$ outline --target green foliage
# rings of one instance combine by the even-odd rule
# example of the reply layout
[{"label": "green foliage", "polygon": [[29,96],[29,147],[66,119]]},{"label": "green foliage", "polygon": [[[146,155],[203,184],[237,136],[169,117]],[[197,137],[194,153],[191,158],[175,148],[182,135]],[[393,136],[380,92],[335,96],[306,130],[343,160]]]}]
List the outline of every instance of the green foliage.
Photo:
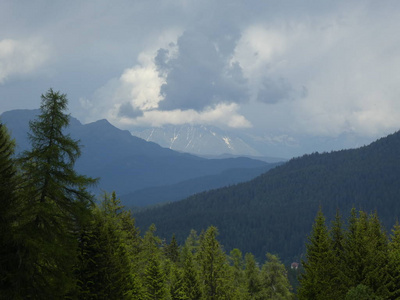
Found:
[{"label": "green foliage", "polygon": [[262,294],[268,299],[293,299],[293,295],[291,291],[291,287],[287,277],[287,272],[284,266],[280,261],[277,256],[267,253],[267,259],[266,263],[262,267],[261,275],[263,288]]},{"label": "green foliage", "polygon": [[173,234],[170,244],[164,246],[164,252],[165,256],[173,262],[178,262],[179,258],[179,247],[176,239],[175,234]]},{"label": "green foliage", "polygon": [[247,289],[250,299],[257,299],[257,297],[261,291],[262,290],[262,286],[260,270],[255,259],[253,254],[249,253],[246,253],[245,258],[245,273]]},{"label": "green foliage", "polygon": [[400,131],[367,146],[357,149],[338,151],[330,153],[314,153],[293,159],[248,182],[198,194],[181,201],[134,214],[138,226],[145,227],[152,223],[159,224],[159,237],[168,238],[175,232],[178,242],[182,243],[192,229],[200,232],[212,224],[219,228],[221,242],[227,251],[238,248],[245,252],[252,252],[258,260],[262,260],[267,252],[278,254],[285,264],[299,260],[300,255],[304,253],[308,235],[319,206],[323,207],[328,222],[334,219],[337,209],[345,213],[344,217],[346,220],[352,207],[360,208],[367,211],[377,210],[384,225],[388,229],[393,225],[400,214],[400,202],[398,198],[400,191],[400,169],[398,149],[400,149]]},{"label": "green foliage", "polygon": [[398,276],[399,272],[398,237],[398,225],[394,226],[392,240],[389,240],[380,222],[376,213],[369,215],[363,211],[352,209],[346,230],[342,230],[342,224],[338,213],[328,236],[328,230],[325,225],[325,219],[321,211],[318,212],[307,249],[306,260],[303,264],[305,271],[300,280],[299,299],[398,299]]},{"label": "green foliage", "polygon": [[200,240],[199,249],[197,255],[197,259],[200,266],[200,276],[201,280],[204,284],[203,287],[206,298],[211,300],[220,299],[227,296],[230,292],[227,288],[228,275],[227,270],[227,258],[216,238],[218,233],[217,228],[213,226],[210,226]]},{"label": "green foliage", "polygon": [[367,286],[363,285],[364,284],[360,284],[355,287],[351,288],[346,295],[344,299],[347,300],[371,300],[378,299],[372,295],[372,289]]},{"label": "green foliage", "polygon": [[20,247],[15,242],[13,233],[14,229],[13,225],[18,219],[19,204],[17,194],[18,178],[13,157],[14,151],[14,143],[11,139],[5,126],[0,123],[0,246],[0,294],[3,299],[11,299],[16,297],[15,291],[17,288],[17,271],[15,266],[19,264],[18,250]]},{"label": "green foliage", "polygon": [[18,269],[18,274],[14,279],[18,286],[20,297],[40,299],[49,298],[59,298],[73,291],[76,285],[72,270],[76,261],[78,245],[77,240],[77,232],[81,222],[89,213],[88,206],[92,198],[86,190],[88,186],[95,183],[93,179],[77,174],[73,166],[80,153],[79,144],[63,132],[69,123],[69,116],[65,114],[67,103],[66,95],[55,92],[51,89],[42,97],[41,112],[37,120],[30,122],[31,132],[29,136],[32,145],[32,149],[23,153],[19,160],[22,177],[22,183],[19,188],[19,216],[14,228],[14,238],[19,247],[19,255],[20,263]]},{"label": "green foliage", "polygon": [[387,286],[389,291],[389,295],[391,299],[396,299],[400,298],[400,226],[398,221],[392,229],[391,241],[389,244],[389,256],[388,271],[390,278],[388,286]]},{"label": "green foliage", "polygon": [[194,261],[193,254],[190,247],[187,243],[182,251],[183,264],[182,269],[183,267],[183,275],[182,286],[186,299],[198,300],[202,298],[202,293],[199,276],[199,271]]},{"label": "green foliage", "polygon": [[92,299],[95,295],[97,299],[131,299],[140,295],[141,289],[135,269],[134,260],[137,259],[133,250],[133,240],[139,237],[133,232],[132,236],[133,224],[127,224],[126,212],[122,211],[122,207],[114,192],[111,196],[104,193],[103,199],[99,206],[93,210],[93,218],[91,224],[82,233],[80,247],[80,262],[76,269],[80,290],[80,299]]},{"label": "green foliage", "polygon": [[300,279],[299,299],[337,299],[336,290],[333,283],[338,281],[338,270],[335,264],[335,255],[331,246],[332,244],[325,222],[325,218],[323,215],[321,210],[319,210],[312,231],[307,248],[306,261],[303,261],[305,272]]}]

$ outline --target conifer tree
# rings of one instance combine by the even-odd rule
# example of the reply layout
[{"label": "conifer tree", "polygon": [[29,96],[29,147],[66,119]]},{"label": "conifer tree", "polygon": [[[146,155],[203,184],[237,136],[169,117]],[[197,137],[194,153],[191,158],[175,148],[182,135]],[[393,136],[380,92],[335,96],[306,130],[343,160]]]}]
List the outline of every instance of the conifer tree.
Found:
[{"label": "conifer tree", "polygon": [[140,299],[141,291],[140,283],[133,264],[133,262],[138,258],[131,255],[131,241],[129,237],[129,232],[126,232],[126,226],[124,218],[125,214],[119,200],[113,192],[111,196],[105,193],[99,207],[94,210],[94,216],[91,228],[86,231],[87,239],[80,250],[80,256],[81,261],[77,268],[80,290],[80,299]]},{"label": "conifer tree", "polygon": [[177,300],[192,299],[188,297],[187,298],[185,291],[184,285],[183,272],[180,268],[173,264],[171,269],[170,276],[170,294],[171,300]]},{"label": "conifer tree", "polygon": [[229,257],[231,266],[230,269],[231,284],[234,291],[234,298],[240,299],[244,299],[248,298],[248,294],[247,289],[245,277],[245,272],[244,268],[245,266],[242,253],[239,249],[235,248],[230,253]]},{"label": "conifer tree", "polygon": [[167,293],[165,281],[165,275],[161,265],[161,261],[159,256],[154,253],[153,252],[149,258],[148,258],[146,266],[144,273],[144,286],[145,290],[144,295],[144,299],[148,300],[165,299]]},{"label": "conifer tree", "polygon": [[165,245],[164,250],[164,252],[165,256],[173,262],[175,263],[178,262],[179,258],[179,247],[176,239],[175,234],[173,234],[171,240],[170,244]]},{"label": "conifer tree", "polygon": [[250,297],[250,299],[257,299],[257,298],[260,293],[262,289],[260,270],[255,259],[253,254],[249,253],[245,253],[245,275],[246,281],[247,291]]},{"label": "conifer tree", "polygon": [[344,263],[344,252],[345,234],[343,226],[343,222],[339,211],[337,211],[331,227],[330,234],[332,242],[331,248],[332,248],[334,255],[334,261],[331,263],[336,267],[337,275],[334,279],[334,283],[336,290],[336,296],[343,299],[345,295],[348,288],[348,284],[346,282],[346,278],[344,272],[347,266]]},{"label": "conifer tree", "polygon": [[261,271],[261,275],[262,279],[263,289],[262,293],[266,299],[293,299],[293,295],[291,291],[291,286],[288,280],[287,273],[284,265],[280,261],[278,257],[267,252],[267,260],[263,266]]},{"label": "conifer tree", "polygon": [[190,246],[186,243],[182,250],[183,270],[183,276],[182,285],[185,296],[188,299],[198,300],[202,298],[202,294],[200,282],[199,277],[199,273],[194,261],[194,258]]},{"label": "conifer tree", "polygon": [[204,284],[204,296],[208,299],[212,300],[219,299],[223,299],[223,297],[227,297],[231,291],[227,288],[228,284],[227,267],[228,269],[227,260],[225,254],[222,250],[220,245],[216,238],[218,232],[216,227],[210,226],[204,234],[200,241],[198,255],[198,259],[200,267],[200,273],[201,279]]},{"label": "conifer tree", "polygon": [[18,218],[19,212],[17,192],[17,174],[13,157],[14,151],[14,141],[11,140],[6,126],[0,123],[0,246],[0,299],[10,299],[17,298],[18,293],[17,268],[19,261],[17,254],[19,249],[14,240],[14,223]]},{"label": "conifer tree", "polygon": [[85,188],[95,183],[93,179],[77,174],[73,165],[81,154],[79,144],[63,131],[69,124],[69,115],[65,114],[67,107],[67,100],[66,95],[50,90],[42,96],[41,113],[36,120],[30,122],[30,131],[29,138],[33,149],[24,152],[20,160],[23,172],[23,202],[17,234],[19,241],[25,245],[25,251],[21,254],[21,273],[20,284],[23,288],[22,294],[27,298],[43,299],[60,298],[75,287],[75,282],[71,273],[77,253],[77,229],[83,216],[88,213],[88,205],[92,198]]},{"label": "conifer tree", "polygon": [[345,239],[344,250],[344,268],[348,289],[357,287],[360,284],[371,289],[375,296],[379,296],[386,297],[388,293],[387,287],[388,281],[387,268],[388,260],[387,237],[383,231],[376,214],[368,216],[366,212],[360,211],[357,215],[356,209],[352,209],[349,221],[349,229]]},{"label": "conifer tree", "polygon": [[332,243],[330,239],[323,214],[320,208],[317,214],[315,222],[313,226],[312,231],[307,247],[306,261],[302,261],[305,271],[300,278],[299,299],[319,299],[323,300],[332,299],[339,299],[336,294],[337,290],[335,284],[337,282],[338,272],[336,267],[334,264],[335,258],[334,253],[331,247]]},{"label": "conifer tree", "polygon": [[398,222],[394,225],[392,231],[391,240],[389,244],[389,252],[388,274],[390,279],[387,286],[389,293],[389,299],[400,299],[400,226]]}]

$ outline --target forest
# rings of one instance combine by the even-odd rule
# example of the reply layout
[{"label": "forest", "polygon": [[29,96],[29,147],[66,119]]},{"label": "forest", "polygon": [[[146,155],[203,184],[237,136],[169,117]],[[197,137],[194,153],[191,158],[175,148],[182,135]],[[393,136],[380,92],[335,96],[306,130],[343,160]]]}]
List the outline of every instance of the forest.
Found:
[{"label": "forest", "polygon": [[183,245],[178,245],[174,236],[169,243],[155,236],[156,225],[152,226],[141,236],[129,211],[123,209],[115,194],[104,193],[100,199],[96,199],[87,191],[97,180],[77,173],[73,167],[81,152],[79,143],[63,131],[69,125],[69,117],[66,113],[68,101],[65,94],[51,90],[42,96],[41,114],[31,122],[29,137],[32,147],[17,157],[13,156],[15,145],[5,125],[0,124],[0,244],[0,299],[243,299],[280,297],[287,300],[293,296],[285,268],[276,255],[267,254],[264,264],[259,265],[252,254],[244,255],[236,248],[227,255],[217,239],[218,229],[212,226],[198,235],[193,230]]},{"label": "forest", "polygon": [[163,238],[169,238],[174,232],[178,241],[182,243],[192,228],[199,232],[206,229],[208,224],[213,224],[219,229],[221,242],[228,251],[238,248],[245,252],[251,252],[259,259],[263,259],[266,252],[277,253],[286,265],[294,261],[300,261],[306,252],[305,243],[320,205],[329,223],[334,218],[338,208],[347,220],[352,208],[369,212],[377,211],[385,229],[389,231],[400,214],[400,166],[399,162],[400,132],[397,132],[360,148],[326,153],[314,153],[295,158],[273,169],[250,181],[218,189],[196,194],[184,200],[141,211],[133,211],[137,226],[145,229],[153,223],[157,225],[159,235]]},{"label": "forest", "polygon": [[[14,155],[15,144],[5,125],[0,123],[0,249],[0,299],[233,299],[395,299],[400,297],[400,225],[396,224],[391,234],[387,234],[376,213],[370,214],[352,209],[345,223],[338,211],[329,229],[321,208],[317,213],[306,246],[306,252],[298,270],[286,268],[276,253],[265,252],[264,257],[258,258],[248,251],[244,254],[237,248],[232,247],[228,254],[218,239],[218,228],[210,224],[199,233],[192,229],[181,244],[173,233],[168,240],[157,236],[156,225],[152,224],[141,234],[130,211],[124,209],[115,193],[104,192],[98,200],[87,191],[98,180],[77,173],[73,167],[81,152],[79,142],[63,132],[69,123],[66,95],[49,89],[42,97],[41,114],[31,122],[29,137],[32,147],[18,156]],[[290,277],[298,277],[300,285],[294,290],[289,281]]]}]

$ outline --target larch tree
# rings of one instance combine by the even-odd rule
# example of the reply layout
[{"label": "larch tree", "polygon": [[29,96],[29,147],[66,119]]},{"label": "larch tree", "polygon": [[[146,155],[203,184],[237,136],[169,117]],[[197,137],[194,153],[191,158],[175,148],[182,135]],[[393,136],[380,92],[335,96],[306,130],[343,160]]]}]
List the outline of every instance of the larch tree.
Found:
[{"label": "larch tree", "polygon": [[23,297],[37,299],[60,298],[76,286],[72,272],[77,250],[77,238],[76,234],[81,221],[89,212],[88,206],[91,201],[92,197],[87,190],[88,186],[95,184],[96,180],[78,174],[74,169],[74,165],[81,153],[79,143],[64,132],[69,124],[69,116],[65,113],[68,103],[66,95],[49,89],[47,93],[42,96],[41,113],[36,120],[30,122],[30,131],[29,137],[32,149],[24,152],[19,161],[22,167],[23,179],[22,188],[24,192],[22,198],[23,202],[18,235],[20,240],[25,244],[26,250],[21,256],[21,265],[25,278],[20,278],[24,287]]}]

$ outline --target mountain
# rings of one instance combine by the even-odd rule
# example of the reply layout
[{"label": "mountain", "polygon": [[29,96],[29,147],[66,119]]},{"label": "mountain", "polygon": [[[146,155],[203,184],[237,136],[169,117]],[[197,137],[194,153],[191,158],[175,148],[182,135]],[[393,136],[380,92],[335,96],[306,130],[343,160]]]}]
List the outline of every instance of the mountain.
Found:
[{"label": "mountain", "polygon": [[164,147],[182,152],[186,152],[199,155],[215,155],[224,154],[254,156],[261,156],[261,153],[254,149],[239,137],[230,133],[225,132],[218,128],[212,126],[196,125],[183,125],[179,126],[167,125],[162,127],[138,129],[130,132],[134,135],[142,138],[148,141],[152,141]]},{"label": "mountain", "polygon": [[139,190],[120,196],[121,200],[127,208],[137,209],[139,207],[158,204],[168,202],[172,202],[180,200],[203,191],[214,189],[225,186],[230,186],[242,182],[248,181],[254,178],[280,164],[279,162],[275,164],[269,164],[263,167],[258,168],[238,169],[231,169],[224,171],[220,174],[204,176],[183,181],[172,185],[152,187]]},{"label": "mountain", "polygon": [[177,202],[135,213],[136,224],[145,230],[152,222],[157,226],[157,234],[163,238],[170,238],[174,232],[181,243],[192,228],[200,232],[212,224],[218,227],[220,233],[219,237],[227,252],[235,246],[244,252],[252,252],[260,259],[264,258],[266,252],[278,254],[286,262],[300,259],[305,250],[306,237],[310,232],[317,211],[320,206],[328,220],[332,219],[338,208],[346,220],[348,214],[353,207],[371,212],[376,210],[381,220],[388,230],[393,226],[400,215],[400,131],[360,148],[326,153],[315,153],[292,159],[286,163],[271,170],[248,182],[198,194]]},{"label": "mountain", "polygon": [[[101,178],[97,190],[115,191],[120,195],[131,193],[138,190],[160,186],[174,185],[180,182],[206,176],[224,177],[228,170],[247,169],[257,169],[269,166],[266,162],[247,158],[213,159],[207,159],[188,154],[178,152],[168,149],[134,136],[130,132],[116,128],[106,120],[101,120],[87,124],[82,124],[76,119],[71,117],[70,125],[66,131],[75,139],[79,139],[82,146],[82,155],[76,164],[76,169],[81,173],[89,176]],[[14,110],[1,114],[0,120],[6,124],[18,145],[17,151],[19,152],[28,148],[27,133],[29,129],[28,123],[39,114],[39,110]],[[210,189],[206,184],[203,190]],[[159,201],[165,201],[161,197]],[[186,193],[182,198],[188,195]]]}]

